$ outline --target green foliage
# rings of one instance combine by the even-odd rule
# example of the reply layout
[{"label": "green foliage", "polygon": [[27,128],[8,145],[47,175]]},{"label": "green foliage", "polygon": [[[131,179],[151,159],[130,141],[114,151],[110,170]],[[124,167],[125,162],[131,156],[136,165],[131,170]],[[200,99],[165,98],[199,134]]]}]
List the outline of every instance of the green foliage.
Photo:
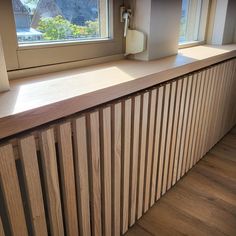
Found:
[{"label": "green foliage", "polygon": [[98,21],[87,21],[84,26],[80,26],[72,23],[62,17],[62,16],[59,15],[55,17],[45,18],[41,18],[37,29],[43,33],[43,36],[44,40],[61,40],[66,39],[81,38],[94,37],[99,36],[99,26]]}]

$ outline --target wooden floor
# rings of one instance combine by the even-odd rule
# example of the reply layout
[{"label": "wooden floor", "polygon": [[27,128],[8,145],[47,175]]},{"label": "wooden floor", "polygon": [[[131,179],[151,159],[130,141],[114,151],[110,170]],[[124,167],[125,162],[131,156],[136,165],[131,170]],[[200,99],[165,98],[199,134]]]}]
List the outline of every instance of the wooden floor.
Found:
[{"label": "wooden floor", "polygon": [[200,236],[204,235],[209,236],[225,235],[236,236],[236,127],[231,132],[218,143],[203,159],[158,202],[129,230],[126,236],[148,236],[153,235],[164,236],[168,235],[173,236],[181,235]]}]

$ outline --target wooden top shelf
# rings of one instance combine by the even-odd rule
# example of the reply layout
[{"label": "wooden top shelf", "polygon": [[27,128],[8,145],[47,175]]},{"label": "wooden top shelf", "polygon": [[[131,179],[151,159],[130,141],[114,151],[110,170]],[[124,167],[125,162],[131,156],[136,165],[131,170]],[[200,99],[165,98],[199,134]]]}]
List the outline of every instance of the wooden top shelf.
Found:
[{"label": "wooden top shelf", "polygon": [[11,91],[0,94],[0,139],[69,115],[118,98],[188,73],[236,56],[236,44],[232,45],[217,46],[199,46],[180,50],[178,55],[148,62],[129,60],[124,60],[76,69],[26,78],[10,81]]}]

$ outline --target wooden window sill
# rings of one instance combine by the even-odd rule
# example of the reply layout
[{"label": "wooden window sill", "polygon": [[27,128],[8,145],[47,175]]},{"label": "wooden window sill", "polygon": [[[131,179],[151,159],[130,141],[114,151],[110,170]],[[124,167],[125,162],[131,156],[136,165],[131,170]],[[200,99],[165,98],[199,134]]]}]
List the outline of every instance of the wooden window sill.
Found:
[{"label": "wooden window sill", "polygon": [[206,45],[183,49],[180,50],[178,55],[148,62],[129,60],[124,60],[60,72],[10,81],[11,91],[0,94],[0,139],[4,138],[46,123],[75,113],[138,91],[183,75],[233,57],[236,57],[236,44],[220,46],[210,46]]}]

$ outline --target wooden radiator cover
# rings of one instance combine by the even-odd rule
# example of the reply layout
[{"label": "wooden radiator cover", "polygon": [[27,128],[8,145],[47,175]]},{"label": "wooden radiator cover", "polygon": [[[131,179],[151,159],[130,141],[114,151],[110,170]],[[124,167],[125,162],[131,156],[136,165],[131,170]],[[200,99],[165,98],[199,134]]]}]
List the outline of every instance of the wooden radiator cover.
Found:
[{"label": "wooden radiator cover", "polygon": [[95,235],[116,236],[124,233],[163,195],[187,172],[233,127],[236,122],[236,59],[234,58],[143,91],[67,118],[15,137],[11,140],[1,143],[0,150],[0,235]]}]

